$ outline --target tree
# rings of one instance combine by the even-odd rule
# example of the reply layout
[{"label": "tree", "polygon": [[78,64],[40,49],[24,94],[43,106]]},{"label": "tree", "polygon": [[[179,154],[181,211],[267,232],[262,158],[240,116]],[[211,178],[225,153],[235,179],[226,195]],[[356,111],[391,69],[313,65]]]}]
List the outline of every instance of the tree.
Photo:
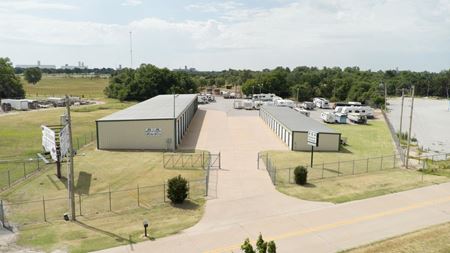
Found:
[{"label": "tree", "polygon": [[40,69],[38,68],[29,68],[24,71],[24,77],[27,82],[34,85],[40,81],[42,77],[42,73]]},{"label": "tree", "polygon": [[15,76],[14,67],[13,69],[12,64],[8,58],[0,58],[0,98],[22,98],[25,96],[25,92],[19,78]]},{"label": "tree", "polygon": [[249,238],[247,238],[241,246],[241,250],[245,253],[276,253],[276,246],[274,241],[265,242],[261,234],[260,234],[256,243],[256,252],[250,242]]},{"label": "tree", "polygon": [[189,189],[187,180],[182,177],[181,178],[181,175],[178,176],[168,180],[168,185],[167,194],[169,199],[175,204],[180,204],[184,202],[188,195]]}]

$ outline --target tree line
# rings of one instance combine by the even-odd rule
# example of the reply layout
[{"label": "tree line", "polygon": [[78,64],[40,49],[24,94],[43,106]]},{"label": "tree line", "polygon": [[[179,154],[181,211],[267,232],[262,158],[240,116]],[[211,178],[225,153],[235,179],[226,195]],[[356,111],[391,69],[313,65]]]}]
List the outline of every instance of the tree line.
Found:
[{"label": "tree line", "polygon": [[116,98],[122,101],[125,100],[133,100],[142,101],[157,95],[175,93],[179,94],[188,93],[196,93],[198,89],[196,84],[193,80],[187,73],[176,71],[171,71],[166,68],[159,68],[150,64],[142,64],[140,67],[134,70],[128,68],[116,71],[112,73],[109,86],[105,90],[105,94],[111,98]]},{"label": "tree line", "polygon": [[278,67],[272,70],[266,69],[261,71],[239,70],[227,70],[219,72],[198,72],[191,75],[199,87],[215,86],[220,87],[236,85],[241,86],[243,93],[247,95],[254,93],[273,93],[282,97],[288,97],[302,101],[310,100],[314,97],[324,97],[334,101],[356,101],[377,106],[381,105],[384,100],[384,87],[386,86],[388,96],[400,95],[403,88],[406,94],[411,86],[415,86],[415,93],[420,96],[448,97],[450,82],[450,69],[436,73],[426,71],[422,72],[391,70],[381,71],[361,70],[357,67],[349,67],[342,69],[338,67],[329,68],[325,67],[321,68],[301,66],[293,69]]}]

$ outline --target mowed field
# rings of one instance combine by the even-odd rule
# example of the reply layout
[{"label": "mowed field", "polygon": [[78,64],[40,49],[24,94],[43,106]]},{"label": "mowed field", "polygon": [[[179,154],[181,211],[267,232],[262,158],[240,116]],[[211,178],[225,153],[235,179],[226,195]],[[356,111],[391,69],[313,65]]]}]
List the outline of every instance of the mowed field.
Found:
[{"label": "mowed field", "polygon": [[406,252],[411,253],[420,253],[424,252],[433,253],[437,253],[450,252],[450,223],[433,226],[428,228],[378,242],[373,243],[369,245],[344,251],[341,253],[375,253],[379,252],[390,253],[402,253]]},{"label": "mowed field", "polygon": [[[66,168],[63,164],[63,179],[57,179],[54,165],[48,168],[45,172],[24,181],[0,194],[8,211],[7,220],[19,228],[18,245],[35,248],[49,252],[58,249],[74,252],[85,252],[146,240],[142,235],[142,222],[145,218],[151,222],[150,235],[154,238],[163,237],[194,225],[202,217],[205,191],[205,171],[200,167],[180,169],[163,169],[162,152],[132,152],[100,151],[95,149],[95,142],[79,150],[74,162],[75,172],[76,211],[78,222],[73,223],[63,221],[63,214],[69,212],[66,185]],[[181,205],[171,205],[165,194],[167,179],[181,175],[190,182],[189,200]],[[46,213],[44,217],[43,204],[44,197]]]},{"label": "mowed field", "polygon": [[108,84],[109,80],[108,78],[96,77],[74,77],[62,75],[43,75],[42,80],[35,85],[28,84],[26,81],[22,79],[23,86],[26,92],[26,96],[30,98],[39,98],[51,96],[60,97],[66,95],[76,96],[88,98],[98,98],[96,99],[104,98],[104,90]]},{"label": "mowed field", "polygon": [[[6,219],[19,230],[17,243],[21,246],[36,248],[47,252],[58,250],[73,252],[86,252],[150,239],[142,236],[142,223],[145,218],[150,221],[150,238],[157,238],[169,235],[191,226],[198,222],[203,213],[205,188],[204,179],[204,170],[199,167],[179,169],[163,169],[162,152],[117,152],[96,150],[95,137],[95,120],[129,106],[135,102],[122,102],[105,98],[103,91],[108,83],[108,79],[70,78],[44,76],[42,81],[35,86],[24,84],[28,97],[59,96],[66,94],[102,100],[102,104],[76,107],[72,107],[73,140],[77,155],[75,159],[75,185],[77,222],[64,222],[61,216],[68,211],[66,171],[66,163],[62,165],[63,179],[56,178],[56,166],[52,164],[44,166],[45,170],[0,193],[7,212]],[[36,153],[41,152],[41,124],[50,125],[59,124],[59,117],[65,112],[65,108],[51,108],[51,109],[23,112],[12,112],[0,116],[0,160],[25,160],[36,157]],[[190,182],[189,200],[184,205],[171,205],[167,198],[165,185],[168,179],[181,174]],[[23,176],[22,163],[2,163],[0,167],[0,183],[2,187],[6,184],[5,177],[7,171],[11,171],[12,180]]]},{"label": "mowed field", "polygon": [[[281,192],[301,199],[339,203],[373,197],[449,181],[449,177],[439,174],[423,174],[418,171],[397,168],[393,169],[394,165],[398,166],[400,162],[398,158],[394,161],[394,146],[386,123],[381,120],[372,120],[366,125],[356,125],[346,124],[342,125],[332,124],[328,126],[342,133],[342,137],[347,139],[347,145],[341,147],[341,152],[314,152],[314,168],[308,170],[309,183],[306,187],[294,184],[293,168],[300,165],[309,166],[310,162],[310,152],[278,151],[267,152],[277,168],[277,189]],[[353,164],[352,160],[356,160]]]}]

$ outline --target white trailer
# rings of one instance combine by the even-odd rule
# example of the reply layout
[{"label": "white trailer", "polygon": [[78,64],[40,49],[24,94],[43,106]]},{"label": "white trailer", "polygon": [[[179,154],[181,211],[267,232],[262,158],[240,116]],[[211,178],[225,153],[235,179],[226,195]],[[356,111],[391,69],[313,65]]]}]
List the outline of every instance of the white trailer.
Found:
[{"label": "white trailer", "polygon": [[329,123],[334,123],[336,122],[336,118],[333,112],[322,112],[321,114],[321,118],[324,122]]},{"label": "white trailer", "polygon": [[314,98],[313,100],[313,104],[314,103],[316,107],[324,109],[328,109],[330,108],[329,101],[324,98]]},{"label": "white trailer", "polygon": [[349,115],[347,116],[350,121],[357,124],[366,124],[367,122],[367,117],[364,115],[356,113],[349,113],[351,114],[347,114]]},{"label": "white trailer", "polygon": [[334,109],[336,113],[351,114],[353,113],[360,114],[367,117],[368,118],[372,118],[374,117],[374,113],[372,108],[368,106],[338,106]]},{"label": "white trailer", "polygon": [[251,100],[245,100],[244,102],[243,100],[243,105],[244,109],[248,110],[252,110],[254,106],[253,105],[253,101]]},{"label": "white trailer", "polygon": [[233,105],[234,109],[243,109],[244,107],[243,105],[243,101],[241,100],[234,100]]},{"label": "white trailer", "polygon": [[17,110],[28,110],[29,108],[29,100],[25,99],[2,99],[1,101],[1,105],[5,104],[9,104],[10,105],[12,109]]}]

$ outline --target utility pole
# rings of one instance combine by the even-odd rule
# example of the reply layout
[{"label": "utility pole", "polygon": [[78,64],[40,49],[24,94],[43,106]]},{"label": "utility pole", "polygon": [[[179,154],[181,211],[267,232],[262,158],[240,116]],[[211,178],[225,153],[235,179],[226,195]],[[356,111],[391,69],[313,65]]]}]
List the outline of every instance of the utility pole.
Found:
[{"label": "utility pole", "polygon": [[385,110],[387,113],[387,86],[385,82],[384,85],[384,95],[385,101],[384,106],[385,104]]},{"label": "utility pole", "polygon": [[299,101],[299,88],[297,88],[296,99],[298,103]]},{"label": "utility pole", "polygon": [[406,168],[409,168],[409,159],[410,145],[411,137],[412,123],[413,113],[414,99],[414,95],[415,87],[413,84],[412,89],[412,96],[411,105],[410,120],[408,136],[407,148],[406,161]]},{"label": "utility pole", "polygon": [[74,185],[74,168],[73,159],[74,153],[72,141],[71,117],[70,112],[70,100],[68,96],[66,94],[66,100],[67,120],[67,124],[69,137],[68,168],[68,176],[67,180],[68,184],[69,202],[70,211],[71,213],[71,218],[70,216],[71,221],[75,221],[76,220],[75,213],[75,206]]},{"label": "utility pole", "polygon": [[402,88],[402,93],[401,108],[400,124],[399,129],[399,137],[401,141],[402,138],[402,126],[403,114],[404,98],[404,88]]},{"label": "utility pole", "polygon": [[131,31],[129,32],[130,36],[130,68],[133,68],[133,57],[132,42],[132,33]]}]

